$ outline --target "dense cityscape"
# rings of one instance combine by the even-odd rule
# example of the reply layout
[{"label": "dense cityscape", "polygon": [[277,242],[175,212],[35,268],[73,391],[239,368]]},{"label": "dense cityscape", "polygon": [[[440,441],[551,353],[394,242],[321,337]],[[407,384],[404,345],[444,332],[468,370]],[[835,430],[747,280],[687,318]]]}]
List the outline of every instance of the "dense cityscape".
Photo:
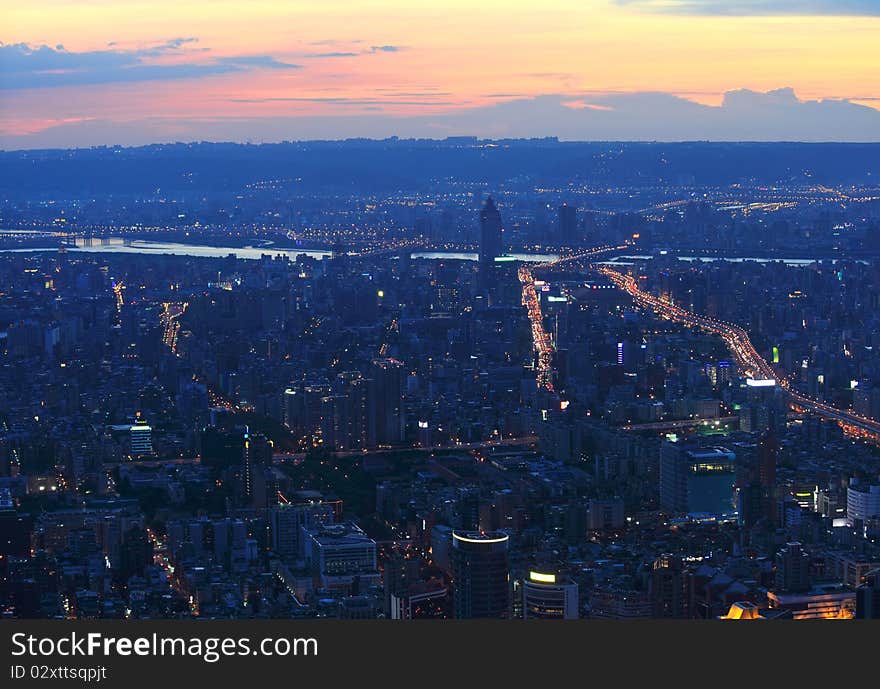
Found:
[{"label": "dense cityscape", "polygon": [[0,617],[67,619],[249,618],[426,619],[853,619],[880,616],[880,146],[867,144],[615,144],[453,137],[443,140],[361,140],[264,145],[193,144],[0,152]]}]

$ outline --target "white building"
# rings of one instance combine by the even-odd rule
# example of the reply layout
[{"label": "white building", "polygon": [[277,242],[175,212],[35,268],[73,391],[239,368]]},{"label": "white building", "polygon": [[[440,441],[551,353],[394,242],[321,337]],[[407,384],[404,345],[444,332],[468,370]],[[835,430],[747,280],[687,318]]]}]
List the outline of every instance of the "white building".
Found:
[{"label": "white building", "polygon": [[880,517],[880,485],[863,485],[856,479],[851,479],[847,492],[847,517],[852,523],[858,520],[863,522]]}]

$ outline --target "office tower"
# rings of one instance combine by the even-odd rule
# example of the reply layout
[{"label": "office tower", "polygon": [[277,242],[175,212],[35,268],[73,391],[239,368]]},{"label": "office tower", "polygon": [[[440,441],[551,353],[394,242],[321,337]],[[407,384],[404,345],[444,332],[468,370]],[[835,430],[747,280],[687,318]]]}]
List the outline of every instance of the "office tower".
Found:
[{"label": "office tower", "polygon": [[497,208],[492,197],[488,197],[480,213],[480,236],[479,267],[481,279],[484,286],[489,286],[494,272],[495,259],[501,255],[503,246],[502,239],[502,222],[500,213]]},{"label": "office tower", "polygon": [[554,572],[538,571],[530,571],[527,577],[522,582],[522,613],[523,619],[575,619],[579,618],[578,603],[578,585],[569,577]]},{"label": "office tower", "polygon": [[764,433],[759,442],[758,447],[759,483],[761,490],[761,513],[772,525],[776,516],[775,488],[776,484],[776,469],[778,460],[779,444],[775,433],[772,428]]},{"label": "office tower", "polygon": [[455,618],[461,619],[484,618],[509,618],[510,601],[509,596],[509,570],[508,535],[501,533],[466,532],[453,532],[452,549],[453,593]]},{"label": "office tower", "polygon": [[661,446],[660,459],[660,503],[663,510],[675,514],[687,514],[698,518],[715,519],[729,519],[735,516],[735,467],[736,457],[732,451],[719,447],[701,447],[695,444],[665,441]]},{"label": "office tower", "polygon": [[865,485],[857,479],[851,479],[847,491],[847,518],[852,523],[861,522],[880,517],[880,485]]},{"label": "office tower", "polygon": [[558,209],[558,239],[557,243],[561,246],[568,247],[574,246],[578,243],[577,238],[577,209],[573,206],[563,203]]},{"label": "office tower", "polygon": [[321,525],[309,531],[304,541],[305,550],[304,555],[311,568],[314,579],[317,586],[350,595],[357,595],[364,592],[369,588],[380,584],[381,577],[377,567],[377,552],[376,543],[354,524],[345,524]]},{"label": "office tower", "polygon": [[762,487],[774,487],[776,479],[776,469],[779,447],[775,433],[770,429],[764,433],[759,442],[758,448],[759,460],[759,479]]},{"label": "office tower", "polygon": [[303,555],[304,551],[303,539],[306,532],[317,529],[322,526],[335,524],[335,512],[332,504],[320,502],[301,504],[280,504],[273,507],[269,510],[270,533],[270,545],[273,552],[286,559],[294,559]]},{"label": "office tower", "polygon": [[153,454],[152,438],[152,429],[142,417],[138,416],[135,420],[130,429],[130,445],[132,457],[139,457],[148,456]]},{"label": "office tower", "polygon": [[[385,557],[383,569],[383,585],[386,602],[386,612],[391,618],[392,596],[403,597],[413,579],[413,570],[411,563],[417,566],[418,562],[407,558],[406,554],[399,549],[395,549]],[[414,574],[418,575],[417,569]]]},{"label": "office tower", "polygon": [[480,499],[479,490],[474,487],[461,489],[457,507],[458,519],[457,526],[463,531],[471,531],[480,529]]},{"label": "office tower", "polygon": [[404,382],[404,372],[402,363],[394,359],[387,358],[373,360],[372,372],[374,385],[374,396],[376,427],[376,439],[378,444],[387,445],[393,445],[402,442],[405,423],[402,402],[402,394]]},{"label": "office tower", "polygon": [[284,424],[295,434],[303,437],[311,444],[321,434],[324,408],[324,399],[332,394],[330,386],[325,384],[307,384],[303,386],[292,386],[284,390],[282,405],[282,416]]},{"label": "office tower", "polygon": [[348,412],[348,397],[344,395],[330,395],[322,399],[321,426],[321,436],[323,446],[331,450],[338,451],[350,449],[352,445]]},{"label": "office tower", "polygon": [[283,491],[287,483],[287,477],[281,470],[273,466],[260,466],[252,469],[251,480],[251,506],[258,509],[263,509],[276,505],[280,502]]},{"label": "office tower", "polygon": [[372,379],[364,378],[353,379],[348,388],[348,416],[350,425],[351,447],[359,449],[375,448],[377,443],[377,406],[375,402],[375,384]]},{"label": "office tower", "polygon": [[856,619],[872,619],[876,620],[880,619],[880,570],[875,570],[865,575],[865,582],[856,588],[856,611],[855,615]]},{"label": "office tower", "polygon": [[244,443],[242,451],[242,471],[245,496],[250,499],[254,492],[254,477],[256,472],[272,465],[273,444],[261,434],[253,434],[245,429],[244,438]]},{"label": "office tower", "polygon": [[801,544],[797,542],[790,542],[780,550],[775,559],[776,566],[775,581],[775,588],[777,593],[801,593],[810,590],[810,559],[808,554],[802,550]]},{"label": "office tower", "polygon": [[296,432],[300,431],[299,425],[301,422],[303,411],[303,395],[302,390],[296,387],[290,387],[285,389],[282,398],[282,420],[285,426],[292,431]]},{"label": "office tower", "polygon": [[685,582],[683,570],[683,564],[681,558],[667,553],[662,555],[654,561],[653,567],[650,577],[650,590],[652,605],[652,617],[657,618],[674,618],[678,619],[686,617],[687,606]]}]

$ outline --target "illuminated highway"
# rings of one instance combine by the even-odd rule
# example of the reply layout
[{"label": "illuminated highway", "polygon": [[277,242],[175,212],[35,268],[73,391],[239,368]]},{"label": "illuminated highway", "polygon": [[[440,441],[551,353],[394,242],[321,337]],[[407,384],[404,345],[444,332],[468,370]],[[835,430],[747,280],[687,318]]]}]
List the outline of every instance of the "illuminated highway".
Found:
[{"label": "illuminated highway", "polygon": [[188,302],[179,302],[175,303],[163,303],[163,311],[160,315],[160,323],[163,329],[163,343],[170,349],[172,353],[177,353],[178,334],[180,329],[179,317],[183,315],[188,305]]},{"label": "illuminated highway", "polygon": [[849,433],[874,440],[880,440],[880,422],[808,397],[791,388],[789,379],[777,375],[771,365],[757,352],[745,330],[735,324],[694,313],[675,305],[664,299],[641,290],[633,277],[604,266],[597,269],[619,288],[625,291],[641,306],[651,309],[663,318],[719,335],[728,346],[747,376],[756,380],[774,380],[788,395],[792,406],[838,421]]},{"label": "illuminated highway", "polygon": [[[518,269],[518,274],[522,287],[522,305],[526,307],[531,327],[534,349],[538,354],[536,379],[538,386],[552,392],[554,391],[552,361],[554,346],[551,335],[544,329],[543,320],[539,297],[535,288],[535,281],[532,267],[524,264]],[[549,269],[568,265],[583,259],[592,258],[607,252],[626,249],[628,245],[614,247],[608,246],[596,247],[580,253],[562,257],[546,263],[538,264],[535,268]]]},{"label": "illuminated highway", "polygon": [[124,304],[124,296],[123,292],[125,288],[124,282],[120,281],[114,283],[112,287],[114,295],[116,302],[116,306],[117,312],[121,312],[122,308]]},{"label": "illuminated highway", "polygon": [[554,348],[550,334],[546,332],[543,326],[543,318],[532,272],[528,266],[524,265],[519,268],[518,274],[522,287],[522,304],[526,307],[531,327],[534,348],[538,355],[536,379],[538,386],[552,392],[554,388],[552,380],[552,354]]},{"label": "illuminated highway", "polygon": [[[396,452],[407,452],[432,454],[436,452],[453,451],[476,451],[486,449],[535,445],[538,441],[538,437],[534,435],[523,435],[494,440],[487,440],[468,443],[454,443],[425,447],[389,447],[366,450],[361,449],[336,451],[332,453],[336,458],[355,457],[360,457],[372,455],[379,455]],[[289,452],[273,454],[273,463],[282,464],[289,461],[297,461],[302,459],[306,456],[306,452]]]}]

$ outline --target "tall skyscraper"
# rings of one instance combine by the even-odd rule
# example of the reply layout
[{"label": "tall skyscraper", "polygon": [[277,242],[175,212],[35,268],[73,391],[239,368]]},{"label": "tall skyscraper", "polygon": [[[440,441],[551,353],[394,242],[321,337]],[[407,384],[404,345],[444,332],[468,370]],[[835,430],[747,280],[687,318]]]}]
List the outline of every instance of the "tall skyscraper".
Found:
[{"label": "tall skyscraper", "polygon": [[578,243],[577,232],[577,208],[564,203],[558,209],[558,238],[557,243],[561,246],[571,247]]},{"label": "tall skyscraper", "polygon": [[131,456],[138,457],[148,456],[153,454],[152,438],[152,428],[143,417],[138,416],[135,420],[130,429],[130,440]]},{"label": "tall skyscraper", "polygon": [[453,532],[452,545],[453,591],[455,617],[459,619],[488,618],[508,618],[510,613],[509,591],[510,587],[509,570],[508,535],[501,533],[466,532]]},{"label": "tall skyscraper", "polygon": [[759,480],[761,491],[761,513],[771,524],[775,521],[776,513],[775,489],[776,483],[776,471],[779,449],[779,444],[775,433],[771,427],[762,436],[758,445],[759,473]]},{"label": "tall skyscraper", "polygon": [[503,233],[501,216],[492,197],[488,197],[480,213],[480,241],[479,262],[480,274],[484,281],[488,281],[493,272],[495,259],[502,254],[502,233]]},{"label": "tall skyscraper", "polygon": [[402,442],[405,419],[403,411],[402,394],[405,374],[402,363],[392,358],[382,358],[373,361],[372,376],[374,382],[375,398],[376,439],[379,444],[393,445]]},{"label": "tall skyscraper", "polygon": [[810,590],[810,556],[802,550],[800,542],[789,542],[780,551],[776,558],[775,588],[777,593],[802,593]]},{"label": "tall skyscraper", "polygon": [[244,443],[242,451],[242,469],[244,494],[249,499],[254,495],[254,477],[257,471],[263,468],[270,467],[272,462],[273,444],[260,433],[253,434],[246,430],[244,434]]}]

